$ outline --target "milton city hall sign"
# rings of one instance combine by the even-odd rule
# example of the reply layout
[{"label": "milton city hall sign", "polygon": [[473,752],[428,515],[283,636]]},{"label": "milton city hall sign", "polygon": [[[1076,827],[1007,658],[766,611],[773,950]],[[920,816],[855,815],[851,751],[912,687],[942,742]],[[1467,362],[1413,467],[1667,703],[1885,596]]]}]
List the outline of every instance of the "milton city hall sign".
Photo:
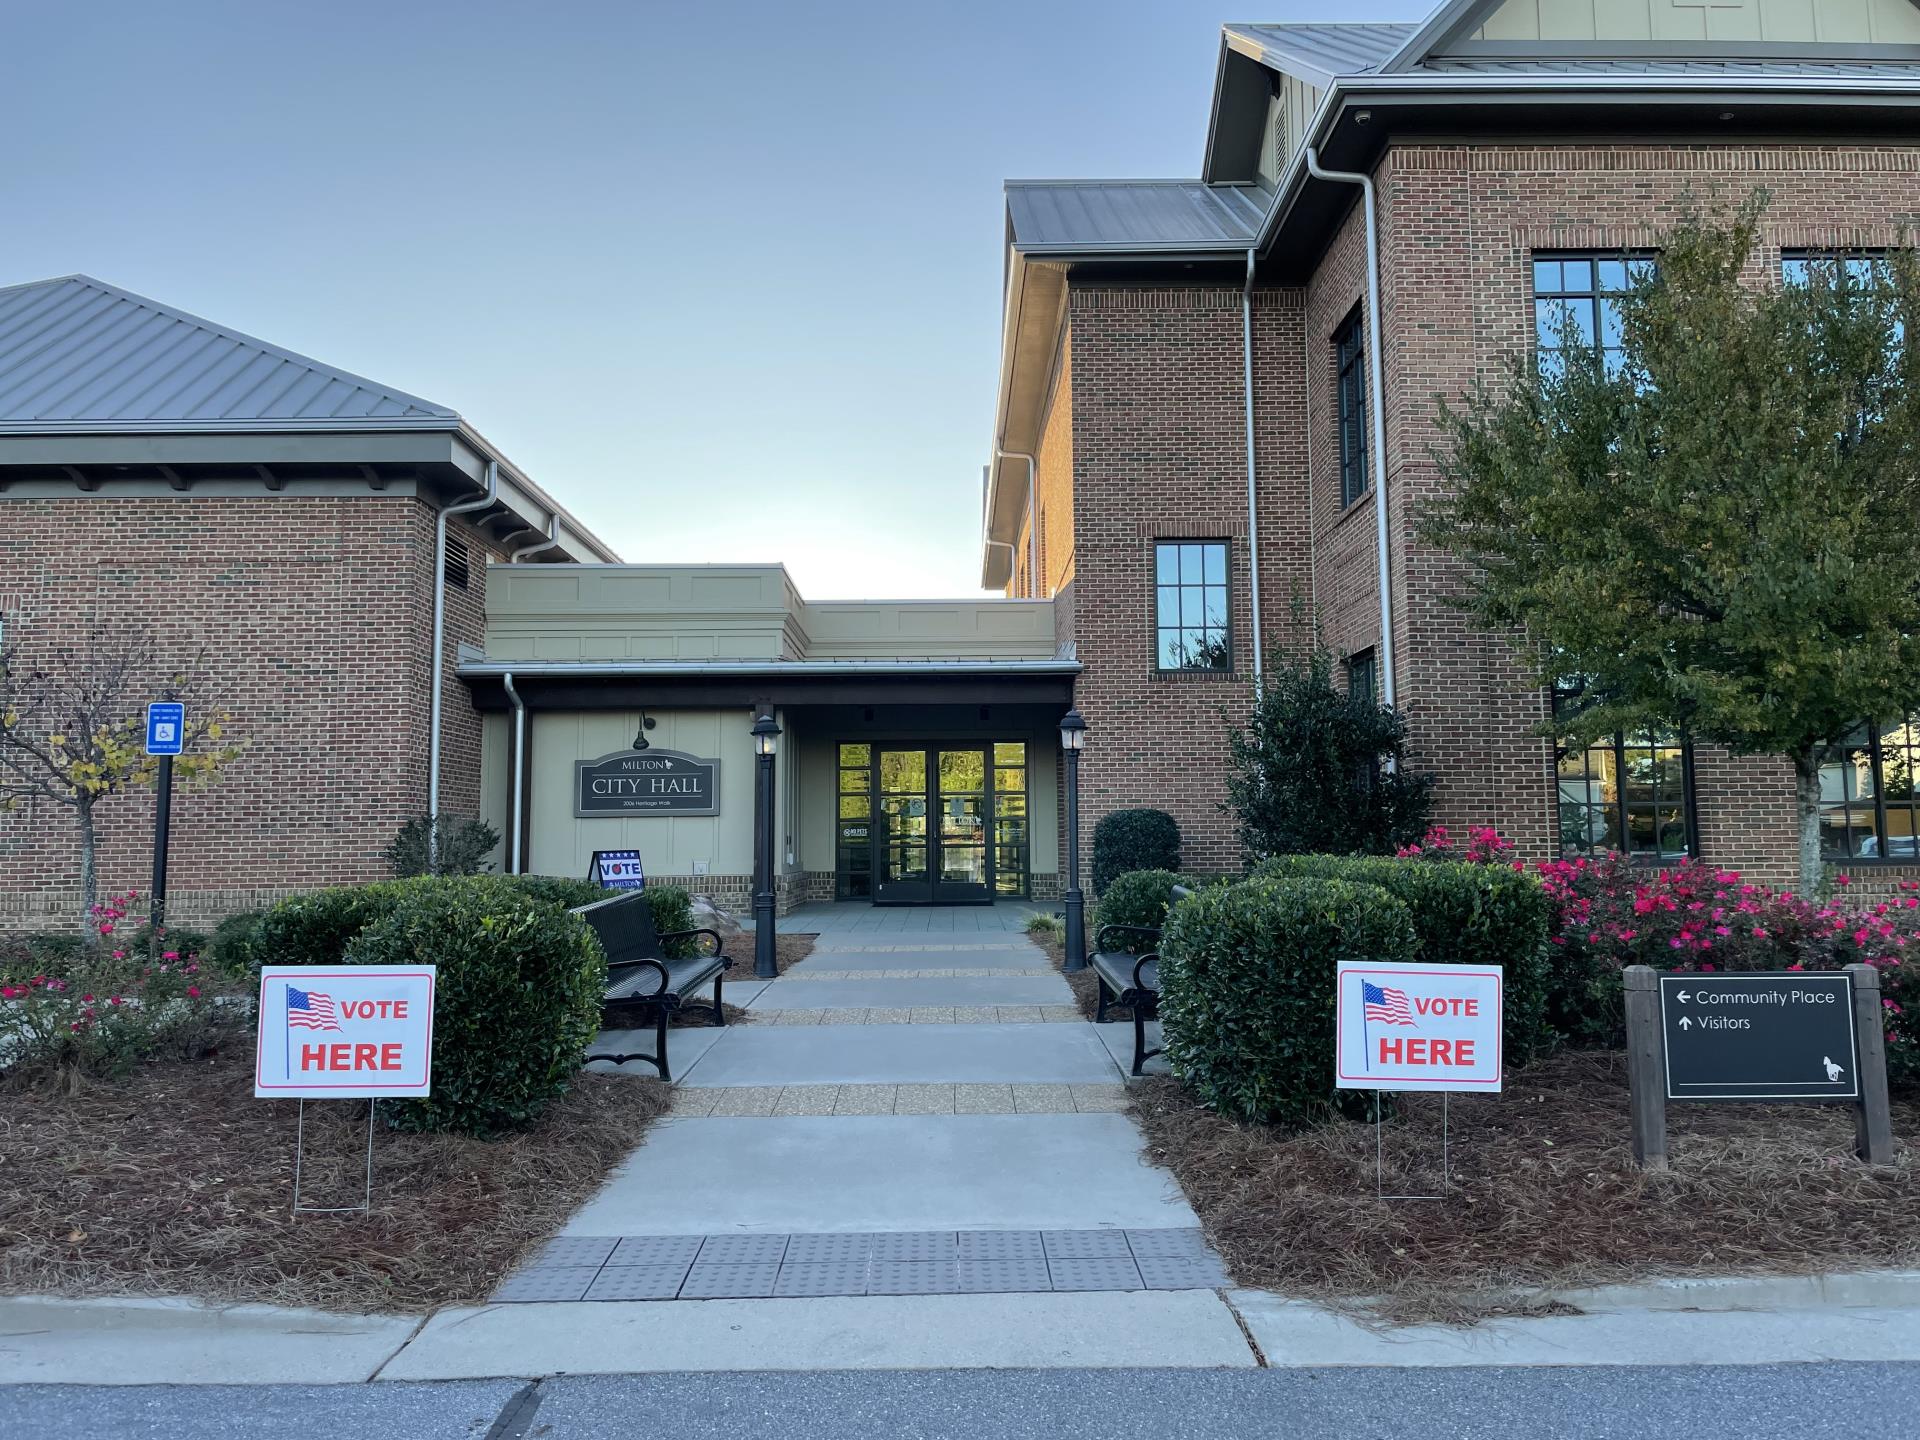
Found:
[{"label": "milton city hall sign", "polygon": [[652,749],[623,751],[575,763],[575,814],[577,818],[610,818],[658,816],[712,816],[718,814],[718,759],[704,759],[678,752]]}]

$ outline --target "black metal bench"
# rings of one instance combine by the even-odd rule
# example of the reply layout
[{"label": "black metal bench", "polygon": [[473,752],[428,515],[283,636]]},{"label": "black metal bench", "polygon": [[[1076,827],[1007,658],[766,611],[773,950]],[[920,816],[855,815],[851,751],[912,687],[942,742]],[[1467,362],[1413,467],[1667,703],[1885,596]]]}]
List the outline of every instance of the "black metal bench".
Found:
[{"label": "black metal bench", "polygon": [[[1096,1023],[1107,1023],[1109,1005],[1129,1006],[1134,1022],[1135,1048],[1131,1074],[1141,1076],[1145,1060],[1164,1053],[1161,1048],[1147,1049],[1145,1027],[1147,1020],[1156,1018],[1160,992],[1158,975],[1160,928],[1116,923],[1101,926],[1095,936],[1095,954],[1089,959],[1099,983]],[[1127,936],[1150,937],[1151,947],[1144,954],[1134,954],[1120,948]],[[1179,885],[1172,890],[1173,904],[1190,897],[1192,891]]]},{"label": "black metal bench", "polygon": [[[603,997],[602,1026],[609,1029],[636,1028],[650,1016],[657,1032],[655,1054],[594,1052],[584,1058],[622,1065],[633,1059],[653,1064],[663,1080],[672,1080],[667,1055],[667,1031],[672,1016],[682,1012],[710,1013],[715,1026],[726,1025],[721,993],[725,970],[734,962],[723,953],[723,939],[715,930],[703,928],[660,934],[655,929],[651,906],[642,892],[631,892],[573,909],[594,931],[608,960],[609,978]],[[702,936],[712,940],[712,952],[674,960],[666,957],[668,943]],[[685,998],[711,979],[713,983],[712,1003],[690,1001]]]}]

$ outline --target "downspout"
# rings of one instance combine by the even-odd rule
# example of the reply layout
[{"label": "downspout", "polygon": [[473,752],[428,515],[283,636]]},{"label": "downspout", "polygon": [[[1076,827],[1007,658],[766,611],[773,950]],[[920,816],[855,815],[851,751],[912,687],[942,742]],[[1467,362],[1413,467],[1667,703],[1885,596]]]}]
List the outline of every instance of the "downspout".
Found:
[{"label": "downspout", "polygon": [[442,694],[443,689],[446,586],[445,573],[449,517],[486,508],[496,502],[498,487],[497,461],[488,460],[485,492],[480,498],[439,509],[436,523],[434,606],[433,610],[429,731],[429,868],[437,861],[437,823],[439,808]]},{"label": "downspout", "polygon": [[546,538],[530,542],[511,551],[508,556],[508,564],[515,564],[520,562],[527,557],[558,546],[558,518],[557,514],[550,516]]},{"label": "downspout", "polygon": [[1359,186],[1363,193],[1366,239],[1366,334],[1372,402],[1369,409],[1376,526],[1376,542],[1381,633],[1379,645],[1383,680],[1382,700],[1389,708],[1397,703],[1392,628],[1392,596],[1389,566],[1384,368],[1381,338],[1380,257],[1375,184],[1369,174],[1323,170],[1314,146],[1304,151],[1308,172],[1316,179]]},{"label": "downspout", "polygon": [[1036,503],[1037,457],[1030,453],[1000,449],[996,445],[996,459],[1017,459],[1025,461],[1029,474],[1027,515],[1029,530],[1029,588],[1027,598],[1039,598],[1040,578],[1038,568],[1038,552],[1037,547],[1038,519]]},{"label": "downspout", "polygon": [[512,743],[510,814],[509,874],[519,875],[522,870],[522,806],[524,751],[526,711],[524,701],[515,687],[512,674],[508,672],[502,675],[503,686],[514,710],[514,727]]},{"label": "downspout", "polygon": [[1257,687],[1263,676],[1264,651],[1262,633],[1260,571],[1258,545],[1253,349],[1252,294],[1258,250],[1250,245],[1246,253],[1246,272],[1242,295],[1243,349],[1243,385],[1248,525],[1248,538],[1253,676]]}]

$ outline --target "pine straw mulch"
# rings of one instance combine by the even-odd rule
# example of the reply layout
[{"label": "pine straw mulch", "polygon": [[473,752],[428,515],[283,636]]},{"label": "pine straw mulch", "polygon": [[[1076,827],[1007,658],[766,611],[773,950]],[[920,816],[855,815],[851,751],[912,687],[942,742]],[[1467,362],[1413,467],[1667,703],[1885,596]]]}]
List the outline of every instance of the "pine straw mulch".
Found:
[{"label": "pine straw mulch", "polygon": [[[0,1294],[188,1295],[221,1302],[260,1302],[350,1312],[403,1312],[483,1300],[523,1254],[554,1232],[632,1150],[669,1103],[670,1088],[657,1080],[582,1074],[531,1131],[492,1142],[375,1129],[372,1213],[291,1216],[296,1101],[254,1100],[249,1048],[242,1045],[204,1061],[156,1063],[119,1082],[92,1084],[77,1098],[19,1089],[0,1097]],[[362,1104],[309,1104],[302,1195],[307,1205],[352,1204],[361,1199],[366,1120]]]},{"label": "pine straw mulch", "polygon": [[[1510,1075],[1501,1096],[1455,1097],[1451,1109],[1453,1190],[1444,1201],[1382,1200],[1376,1194],[1374,1126],[1345,1120],[1298,1134],[1236,1124],[1200,1107],[1176,1081],[1157,1078],[1130,1086],[1130,1109],[1146,1133],[1148,1158],[1172,1169],[1237,1283],[1336,1304],[1388,1322],[1467,1322],[1490,1315],[1566,1310],[1550,1291],[1663,1277],[1839,1271],[1920,1265],[1920,1170],[1911,1147],[1901,1143],[1895,1166],[1870,1168],[1853,1157],[1853,1110],[1829,1106],[1670,1105],[1668,1173],[1643,1173],[1632,1165],[1624,1054],[1564,1054]],[[1402,1096],[1383,1133],[1388,1192],[1434,1194],[1441,1188],[1441,1096]],[[1920,1104],[1895,1102],[1893,1120],[1897,1137],[1920,1130]]]},{"label": "pine straw mulch", "polygon": [[[1043,950],[1054,967],[1059,970],[1071,989],[1074,1000],[1085,1020],[1093,1021],[1097,1013],[1099,982],[1091,968],[1074,972],[1065,971],[1064,939],[1058,934],[1043,931],[1030,933],[1029,938]],[[1111,1005],[1108,1011],[1109,1019],[1131,1017],[1130,1007]]]},{"label": "pine straw mulch", "polygon": [[[724,999],[727,986],[755,981],[752,933],[746,932],[731,944],[728,952],[734,959],[734,966],[726,972],[726,981],[722,988],[724,1010],[727,1024],[754,1023],[758,1017],[756,1013]],[[817,934],[776,934],[776,975],[783,974],[809,956],[818,938]],[[674,1027],[709,1028],[713,1024],[704,1012],[677,1013],[671,1023]]]}]

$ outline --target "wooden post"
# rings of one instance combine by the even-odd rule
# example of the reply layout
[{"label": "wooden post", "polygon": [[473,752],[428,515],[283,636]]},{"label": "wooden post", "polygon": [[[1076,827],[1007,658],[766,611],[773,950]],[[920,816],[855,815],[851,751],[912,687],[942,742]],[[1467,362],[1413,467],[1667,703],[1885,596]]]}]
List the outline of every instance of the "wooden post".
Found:
[{"label": "wooden post", "polygon": [[1844,968],[1851,979],[1860,1099],[1856,1115],[1856,1154],[1865,1162],[1877,1165],[1892,1164],[1894,1159],[1885,1052],[1885,1019],[1879,972],[1868,964],[1850,964]]},{"label": "wooden post", "polygon": [[1633,965],[1623,970],[1634,1159],[1645,1170],[1664,1170],[1668,1166],[1665,1103],[1664,1045],[1656,971],[1645,965]]}]

